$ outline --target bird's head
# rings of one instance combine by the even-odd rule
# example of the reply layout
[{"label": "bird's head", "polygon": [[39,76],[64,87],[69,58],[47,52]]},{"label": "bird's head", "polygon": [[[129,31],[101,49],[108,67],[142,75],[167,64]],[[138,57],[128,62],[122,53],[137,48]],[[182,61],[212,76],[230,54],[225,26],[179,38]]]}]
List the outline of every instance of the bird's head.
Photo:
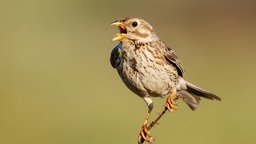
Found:
[{"label": "bird's head", "polygon": [[143,19],[139,18],[124,18],[126,19],[119,20],[112,23],[111,25],[117,26],[119,29],[119,33],[117,33],[113,39],[113,41],[121,41],[121,42],[129,40],[138,42],[139,43],[145,43],[153,41],[158,40],[158,38],[154,31],[153,32],[153,27],[147,22]]}]

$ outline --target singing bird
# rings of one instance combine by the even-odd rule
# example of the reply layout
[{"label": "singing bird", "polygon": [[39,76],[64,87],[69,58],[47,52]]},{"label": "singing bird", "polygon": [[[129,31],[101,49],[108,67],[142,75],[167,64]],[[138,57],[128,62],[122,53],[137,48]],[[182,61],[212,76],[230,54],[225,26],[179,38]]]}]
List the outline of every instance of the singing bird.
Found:
[{"label": "singing bird", "polygon": [[[145,101],[148,107],[148,112],[142,127],[140,134],[147,142],[152,142],[152,137],[147,127],[148,119],[153,108],[153,102],[151,97],[162,97],[168,95],[166,102],[169,111],[174,111],[177,107],[175,102],[175,98],[181,98],[192,110],[196,110],[198,108],[201,98],[205,98],[219,101],[222,99],[216,95],[190,83],[183,78],[184,70],[181,62],[174,51],[165,43],[159,39],[152,26],[146,21],[144,19],[132,17],[127,17],[123,19],[113,22],[112,25],[117,26],[120,32],[113,38],[113,41],[119,41],[119,43],[112,51],[110,59],[112,65],[117,71],[122,80],[127,87]],[[145,135],[151,136],[147,140]]]}]

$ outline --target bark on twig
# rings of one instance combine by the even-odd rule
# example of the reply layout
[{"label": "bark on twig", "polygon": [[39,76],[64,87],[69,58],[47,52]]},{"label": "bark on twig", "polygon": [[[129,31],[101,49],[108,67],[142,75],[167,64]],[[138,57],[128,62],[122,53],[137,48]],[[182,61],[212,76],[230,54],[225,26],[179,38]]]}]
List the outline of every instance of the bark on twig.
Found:
[{"label": "bark on twig", "polygon": [[[152,122],[151,123],[147,128],[148,131],[153,128],[157,123],[158,125],[158,122],[161,118],[166,112],[168,109],[167,105],[166,107],[165,105],[164,109],[156,119]],[[144,143],[145,140],[140,136],[139,138],[140,140],[140,144]],[[145,136],[147,136],[146,134]]]}]

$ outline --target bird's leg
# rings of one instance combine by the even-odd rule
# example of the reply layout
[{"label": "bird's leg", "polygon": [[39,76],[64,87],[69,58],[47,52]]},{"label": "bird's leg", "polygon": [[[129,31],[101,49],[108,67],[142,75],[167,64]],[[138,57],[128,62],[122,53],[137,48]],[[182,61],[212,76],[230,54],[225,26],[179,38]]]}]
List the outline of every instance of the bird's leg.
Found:
[{"label": "bird's leg", "polygon": [[151,112],[153,108],[153,104],[152,100],[148,97],[144,97],[144,99],[148,106],[148,112],[146,116],[143,124],[139,134],[138,140],[138,144],[142,144],[145,141],[149,142],[151,144],[153,143],[153,138],[151,134],[150,133],[149,129],[147,128],[148,120],[150,116]]},{"label": "bird's leg", "polygon": [[169,111],[171,112],[177,109],[176,102],[175,103],[176,98],[173,97],[176,95],[176,92],[172,90],[166,101],[166,104]]},{"label": "bird's leg", "polygon": [[[165,105],[164,109],[154,121],[152,122],[151,123],[147,128],[148,131],[152,128],[157,124],[158,124],[158,122],[166,112],[168,109],[167,105],[166,107]],[[145,135],[139,135],[138,140],[139,144],[141,144],[147,139],[145,137],[148,135],[143,134]]]},{"label": "bird's leg", "polygon": [[[147,142],[151,143],[153,142],[153,138],[150,132],[147,128],[148,121],[150,114],[152,110],[153,109],[149,109],[146,117],[143,124],[141,129],[140,132],[138,139],[138,144],[141,144],[142,140],[140,139],[143,139],[143,141],[147,141]],[[148,135],[148,139],[147,137]]]},{"label": "bird's leg", "polygon": [[[144,98],[147,104],[149,109],[143,125],[138,138],[138,144],[142,144],[145,141],[149,142],[151,144],[153,143],[153,138],[151,134],[150,133],[150,129],[155,126],[162,117],[166,112],[167,110],[172,111],[177,109],[176,103],[175,102],[179,97],[173,97],[177,94],[175,93],[177,92],[171,91],[171,93],[169,97],[167,98],[166,103],[166,107],[165,105],[164,109],[154,121],[147,127],[148,120],[151,112],[153,108],[153,103],[151,99],[149,98]],[[149,136],[149,138],[146,137]]]}]

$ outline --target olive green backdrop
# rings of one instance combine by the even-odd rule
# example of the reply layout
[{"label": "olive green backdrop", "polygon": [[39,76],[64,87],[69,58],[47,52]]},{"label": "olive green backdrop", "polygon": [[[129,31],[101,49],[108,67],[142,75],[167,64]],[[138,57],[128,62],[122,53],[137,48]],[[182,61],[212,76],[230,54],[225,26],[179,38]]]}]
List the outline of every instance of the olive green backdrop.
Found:
[{"label": "olive green backdrop", "polygon": [[[176,51],[186,69],[185,78],[191,82],[215,93],[222,97],[222,102],[203,100],[198,111],[193,112],[179,100],[179,109],[172,113],[168,113],[152,131],[157,144],[231,144],[256,144],[256,111],[254,107],[256,99],[255,90],[256,74],[256,8],[256,2],[247,0],[243,1],[225,0],[171,0],[167,1],[157,0],[130,0],[126,1],[74,0],[65,1],[59,0],[19,0],[15,1],[1,0],[0,5],[0,144],[118,144],[122,143],[129,144],[136,143],[137,136],[147,110],[145,102],[128,90],[110,64],[109,59],[111,50],[117,43],[110,40],[119,31],[109,23],[126,16],[136,16],[144,18],[151,23],[161,39]],[[154,99],[155,107],[152,117],[156,117],[162,109],[166,99]]]}]

